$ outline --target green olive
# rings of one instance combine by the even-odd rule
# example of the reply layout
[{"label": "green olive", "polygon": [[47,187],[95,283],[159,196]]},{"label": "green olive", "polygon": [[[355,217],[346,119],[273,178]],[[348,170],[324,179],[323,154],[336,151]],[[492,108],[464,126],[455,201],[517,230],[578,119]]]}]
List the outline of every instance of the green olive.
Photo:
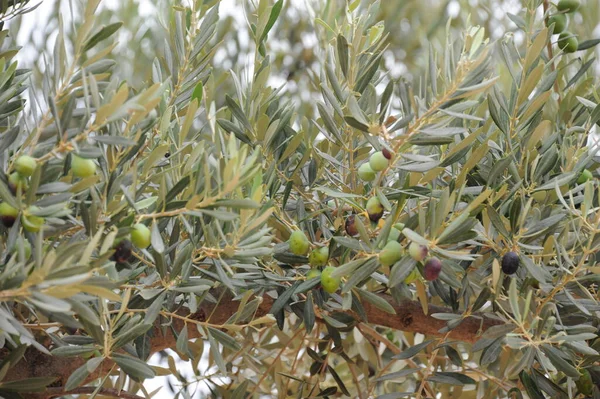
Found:
[{"label": "green olive", "polygon": [[22,176],[28,177],[32,175],[37,167],[37,163],[36,159],[30,156],[24,155],[18,158],[15,162],[14,167],[16,171]]},{"label": "green olive", "polygon": [[396,241],[388,241],[388,242],[379,254],[379,261],[382,265],[387,266],[391,266],[402,258],[403,249],[400,243]]},{"label": "green olive", "polygon": [[579,184],[583,184],[589,180],[593,179],[593,177],[592,172],[587,169],[584,169],[578,178],[577,183]]},{"label": "green olive", "polygon": [[320,248],[315,249],[310,253],[309,258],[309,264],[313,266],[322,266],[326,265],[329,258],[329,248],[327,247],[322,247]]},{"label": "green olive", "polygon": [[580,372],[580,376],[578,380],[575,381],[577,387],[581,393],[587,396],[591,396],[593,393],[593,388],[594,384],[590,374],[587,369],[582,369]]},{"label": "green olive", "polygon": [[369,164],[370,163],[363,163],[358,169],[358,175],[361,180],[366,181],[371,181],[375,179],[376,175],[375,171],[373,170]]},{"label": "green olive", "polygon": [[91,176],[95,174],[96,170],[96,165],[92,159],[82,158],[72,153],[71,158],[71,168],[72,172],[75,177],[83,178]]},{"label": "green olive", "polygon": [[569,53],[573,53],[577,51],[578,47],[578,39],[571,32],[565,31],[560,34],[557,44],[564,52]]},{"label": "green olive", "polygon": [[332,266],[328,266],[322,271],[321,276],[321,284],[324,290],[329,293],[334,293],[339,289],[341,281],[341,277],[332,277],[331,275],[336,268]]},{"label": "green olive", "polygon": [[580,1],[578,0],[560,0],[557,5],[557,9],[560,11],[571,13],[577,10],[580,6]]},{"label": "green olive", "polygon": [[369,165],[371,166],[372,170],[377,172],[383,170],[388,166],[389,162],[389,161],[381,151],[378,151],[371,155],[371,156],[369,160]]},{"label": "green olive", "polygon": [[566,28],[568,21],[566,14],[557,14],[550,16],[547,21],[547,26],[550,27],[554,23],[554,27],[553,34],[558,34],[564,31]]},{"label": "green olive", "polygon": [[151,233],[148,227],[141,223],[138,223],[133,226],[130,234],[131,236],[131,242],[137,247],[143,249],[148,247],[151,243]]},{"label": "green olive", "polygon": [[295,230],[290,236],[288,240],[289,248],[292,253],[296,255],[306,255],[309,249],[310,244],[305,234],[299,230]]},{"label": "green olive", "polygon": [[10,252],[14,254],[18,254],[20,246],[22,245],[24,250],[24,259],[26,260],[30,258],[32,253],[32,247],[29,241],[25,239],[22,237],[20,237],[17,242],[13,245],[10,251]]}]

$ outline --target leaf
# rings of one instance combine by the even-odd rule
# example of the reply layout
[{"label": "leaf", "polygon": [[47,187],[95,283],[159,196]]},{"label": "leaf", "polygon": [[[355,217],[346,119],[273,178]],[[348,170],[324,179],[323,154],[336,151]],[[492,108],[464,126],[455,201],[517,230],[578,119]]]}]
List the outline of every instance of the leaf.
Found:
[{"label": "leaf", "polygon": [[83,51],[88,51],[101,41],[107,39],[117,31],[123,24],[123,22],[117,22],[104,27],[87,41],[83,48]]},{"label": "leaf", "polygon": [[155,374],[154,370],[143,361],[137,358],[128,355],[117,353],[113,353],[111,357],[119,366],[122,370],[131,377],[136,380],[142,380],[148,378],[153,378]]},{"label": "leaf", "polygon": [[311,333],[315,323],[315,317],[314,306],[312,296],[313,298],[312,292],[308,292],[306,300],[304,306],[304,310],[303,314],[305,327],[308,333]]},{"label": "leaf", "polygon": [[428,377],[428,381],[439,383],[449,384],[454,385],[461,385],[459,386],[470,384],[474,384],[477,382],[466,375],[454,372],[436,372]]},{"label": "leaf", "polygon": [[65,390],[69,391],[80,386],[91,373],[95,371],[103,359],[101,358],[90,358],[86,363],[75,370],[69,377],[65,385]]},{"label": "leaf", "polygon": [[32,377],[32,378],[10,381],[0,382],[0,389],[16,392],[40,392],[44,390],[44,388],[48,386],[57,380],[57,377]]},{"label": "leaf", "polygon": [[423,349],[427,347],[434,340],[427,340],[419,344],[415,345],[396,355],[392,356],[393,359],[397,359],[402,360],[411,358],[417,354]]},{"label": "leaf", "polygon": [[387,301],[383,298],[369,291],[358,288],[357,290],[361,298],[372,304],[377,308],[387,313],[392,314],[396,314],[394,307]]},{"label": "leaf", "polygon": [[[273,26],[277,20],[283,6],[283,0],[278,0],[273,6],[270,13],[269,18],[265,27],[258,41],[258,45],[262,44],[264,40]],[[264,56],[264,53],[260,54]]]},{"label": "leaf", "polygon": [[342,380],[337,373],[332,367],[328,365],[327,367],[330,373],[336,382],[338,386],[344,395],[350,397],[350,394],[347,389]]},{"label": "leaf", "polygon": [[581,42],[578,44],[577,51],[580,51],[588,49],[594,47],[598,44],[600,43],[600,39],[590,39]]},{"label": "leaf", "polygon": [[542,350],[548,357],[551,363],[560,371],[561,371],[568,376],[577,379],[580,375],[578,370],[569,362],[562,357],[563,353],[550,345],[543,344],[541,347]]}]

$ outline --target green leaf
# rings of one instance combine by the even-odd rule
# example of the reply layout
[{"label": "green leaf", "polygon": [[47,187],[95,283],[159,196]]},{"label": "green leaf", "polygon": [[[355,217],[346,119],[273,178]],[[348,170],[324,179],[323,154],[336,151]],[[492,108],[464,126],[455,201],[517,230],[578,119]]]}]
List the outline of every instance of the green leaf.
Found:
[{"label": "green leaf", "polygon": [[123,22],[117,22],[104,27],[97,33],[88,40],[84,46],[83,51],[88,51],[101,41],[107,39],[117,31],[123,24]]},{"label": "green leaf", "polygon": [[137,358],[128,355],[117,353],[113,353],[111,357],[119,366],[122,370],[131,377],[136,380],[142,380],[148,378],[153,378],[155,374],[154,370],[143,361]]},{"label": "green leaf", "polygon": [[387,313],[392,314],[396,314],[394,307],[387,301],[383,298],[369,291],[358,288],[357,290],[361,298],[372,304],[379,309]]},{"label": "green leaf", "polygon": [[419,344],[415,345],[396,355],[392,356],[393,359],[397,359],[402,360],[411,358],[417,354],[423,349],[427,347],[429,344],[433,342],[433,340],[427,340]]}]

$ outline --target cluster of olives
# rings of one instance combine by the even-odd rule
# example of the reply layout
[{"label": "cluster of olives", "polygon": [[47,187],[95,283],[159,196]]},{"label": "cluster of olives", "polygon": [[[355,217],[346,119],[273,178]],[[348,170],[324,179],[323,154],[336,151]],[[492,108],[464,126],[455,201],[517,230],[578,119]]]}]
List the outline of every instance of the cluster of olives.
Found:
[{"label": "cluster of olives", "polygon": [[358,169],[358,175],[362,180],[367,181],[371,181],[375,179],[376,173],[381,171],[388,167],[390,161],[392,157],[392,153],[386,148],[381,151],[379,151],[372,154],[368,162],[363,163]]},{"label": "cluster of olives", "polygon": [[[312,250],[308,256],[309,263],[312,268],[306,275],[306,279],[320,278],[320,282],[323,290],[329,293],[335,293],[340,287],[342,278],[331,276],[336,267],[330,266],[326,266],[329,259],[329,247],[319,247]],[[288,240],[289,249],[293,254],[301,256],[307,255],[310,249],[310,243],[304,232],[295,229],[291,234]],[[324,267],[322,271],[319,269]]]},{"label": "cluster of olives", "polygon": [[553,34],[560,34],[557,43],[560,48],[567,53],[572,53],[577,51],[579,43],[577,37],[572,33],[566,30],[568,23],[568,14],[575,12],[580,6],[579,0],[560,0],[556,6],[559,12],[548,17],[547,22],[547,26],[555,25],[554,26]]}]

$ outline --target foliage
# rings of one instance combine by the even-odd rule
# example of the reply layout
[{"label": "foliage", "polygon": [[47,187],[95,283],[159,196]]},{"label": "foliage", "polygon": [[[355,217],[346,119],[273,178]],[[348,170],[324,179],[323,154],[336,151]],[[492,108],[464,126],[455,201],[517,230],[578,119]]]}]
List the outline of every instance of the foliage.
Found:
[{"label": "foliage", "polygon": [[[320,1],[301,9],[283,0],[244,2],[249,45],[242,45],[218,0],[165,5],[164,28],[151,27],[144,33],[155,48],[127,53],[128,45],[117,41],[141,29],[130,11],[122,22],[99,8],[100,0],[86,0],[68,24],[58,17],[51,50],[31,70],[19,68],[14,38],[22,20],[1,32],[0,64],[0,196],[9,214],[2,215],[0,286],[0,395],[8,397],[49,397],[53,394],[108,394],[120,390],[152,396],[143,386],[143,380],[168,373],[179,378],[178,396],[189,397],[200,381],[217,397],[277,396],[420,397],[600,397],[597,287],[600,256],[599,158],[586,146],[600,119],[593,50],[599,41],[582,30],[599,5],[585,4],[569,17],[569,27],[580,39],[574,55],[561,51],[546,19],[558,10],[542,0],[526,1],[502,23],[514,31],[493,40],[486,16],[446,18],[446,7],[435,2],[412,6],[376,1]],[[179,374],[172,354],[167,357],[168,369],[146,363],[152,354],[169,348],[191,365],[196,376],[188,381]],[[31,16],[27,1],[1,3],[0,21]],[[16,161],[25,154],[37,160],[30,178],[15,172]],[[315,46],[292,46],[305,31],[315,36]],[[398,34],[404,17],[410,20],[411,37]],[[411,71],[396,79],[394,62]],[[25,366],[42,357],[48,369]],[[440,13],[426,13],[428,4]]]}]

